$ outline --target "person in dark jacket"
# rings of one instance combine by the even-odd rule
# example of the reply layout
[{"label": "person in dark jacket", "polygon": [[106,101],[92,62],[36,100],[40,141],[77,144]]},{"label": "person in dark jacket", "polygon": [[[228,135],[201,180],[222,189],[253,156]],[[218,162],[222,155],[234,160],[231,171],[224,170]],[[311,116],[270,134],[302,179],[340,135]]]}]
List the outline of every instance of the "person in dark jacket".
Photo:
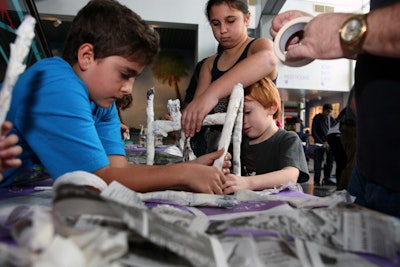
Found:
[{"label": "person in dark jacket", "polygon": [[332,152],[329,148],[329,145],[327,139],[327,135],[329,128],[333,126],[335,122],[331,115],[333,109],[332,105],[327,103],[323,105],[323,109],[322,113],[315,115],[312,122],[312,134],[315,143],[318,147],[314,152],[314,185],[320,185],[321,179],[321,172],[323,159],[326,153],[326,160],[324,166],[324,178],[322,184],[327,185],[336,185],[330,178],[332,168],[333,160],[333,156]]}]

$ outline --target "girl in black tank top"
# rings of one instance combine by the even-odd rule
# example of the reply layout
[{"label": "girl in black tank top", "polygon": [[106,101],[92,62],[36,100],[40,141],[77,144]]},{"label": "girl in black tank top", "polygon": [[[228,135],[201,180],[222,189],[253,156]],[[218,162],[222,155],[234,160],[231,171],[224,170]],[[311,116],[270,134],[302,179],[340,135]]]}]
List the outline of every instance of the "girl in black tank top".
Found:
[{"label": "girl in black tank top", "polygon": [[[237,52],[227,58],[227,62],[233,63],[232,66],[226,65],[229,69],[223,71],[219,70],[217,66],[218,62],[222,63],[221,57],[222,53],[217,55],[214,60],[206,61],[204,65],[207,71],[202,71],[199,80],[199,84],[196,88],[200,97],[195,97],[182,112],[182,129],[186,135],[191,137],[193,150],[197,157],[216,150],[218,145],[220,134],[222,130],[222,126],[217,126],[207,127],[201,126],[201,122],[207,114],[214,113],[226,113],[227,106],[230,93],[235,84],[240,83],[245,87],[267,76],[272,75],[276,76],[278,59],[273,52],[273,45],[272,41],[265,38],[254,39],[248,36],[248,29],[250,18],[247,0],[208,0],[206,7],[206,14],[216,40],[219,44],[227,49],[232,49]],[[197,129],[201,131],[196,133]]]},{"label": "girl in black tank top", "polygon": [[[241,61],[247,57],[247,54],[249,49],[251,45],[256,39],[252,39],[246,46],[244,50],[238,59],[233,66],[232,66],[228,69],[224,71],[219,70],[217,66],[220,58],[223,52],[218,54],[215,59],[212,66],[211,75],[212,77],[211,82],[213,82],[219,78]],[[213,109],[210,113],[222,113],[226,112],[227,108],[228,102],[229,97],[225,97],[220,99],[218,103]]]}]

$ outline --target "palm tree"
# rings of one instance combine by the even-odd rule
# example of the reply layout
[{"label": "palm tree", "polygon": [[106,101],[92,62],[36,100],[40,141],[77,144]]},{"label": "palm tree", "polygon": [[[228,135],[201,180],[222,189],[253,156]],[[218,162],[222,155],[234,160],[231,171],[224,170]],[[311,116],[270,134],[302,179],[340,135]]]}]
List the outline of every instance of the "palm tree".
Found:
[{"label": "palm tree", "polygon": [[152,68],[152,72],[154,76],[159,82],[163,83],[168,83],[169,86],[173,86],[175,90],[177,98],[182,104],[182,100],[178,83],[180,82],[181,78],[188,75],[189,66],[185,61],[182,55],[177,52],[171,51],[161,51],[154,62]]}]

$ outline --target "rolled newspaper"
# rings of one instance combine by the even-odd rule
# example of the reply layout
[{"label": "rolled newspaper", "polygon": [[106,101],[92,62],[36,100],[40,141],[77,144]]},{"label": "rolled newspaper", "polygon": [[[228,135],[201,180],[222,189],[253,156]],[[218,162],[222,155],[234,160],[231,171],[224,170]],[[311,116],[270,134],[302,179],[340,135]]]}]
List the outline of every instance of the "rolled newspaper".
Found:
[{"label": "rolled newspaper", "polygon": [[15,42],[10,44],[10,54],[9,61],[6,72],[4,82],[2,88],[0,92],[0,126],[4,123],[7,114],[10,107],[13,89],[16,82],[20,74],[23,73],[26,67],[24,61],[29,52],[32,41],[35,35],[34,30],[35,25],[37,21],[31,16],[27,14],[21,24],[18,28],[16,32],[17,36]]}]

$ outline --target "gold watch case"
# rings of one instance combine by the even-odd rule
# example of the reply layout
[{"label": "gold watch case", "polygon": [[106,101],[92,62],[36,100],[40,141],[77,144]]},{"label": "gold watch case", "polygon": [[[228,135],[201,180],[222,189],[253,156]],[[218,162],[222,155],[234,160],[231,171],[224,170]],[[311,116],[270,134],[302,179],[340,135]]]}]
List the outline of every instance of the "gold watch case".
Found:
[{"label": "gold watch case", "polygon": [[366,36],[367,32],[367,23],[366,19],[368,14],[363,14],[361,15],[356,15],[351,17],[345,21],[339,31],[339,35],[342,47],[347,51],[354,53],[362,53],[362,46]]}]

